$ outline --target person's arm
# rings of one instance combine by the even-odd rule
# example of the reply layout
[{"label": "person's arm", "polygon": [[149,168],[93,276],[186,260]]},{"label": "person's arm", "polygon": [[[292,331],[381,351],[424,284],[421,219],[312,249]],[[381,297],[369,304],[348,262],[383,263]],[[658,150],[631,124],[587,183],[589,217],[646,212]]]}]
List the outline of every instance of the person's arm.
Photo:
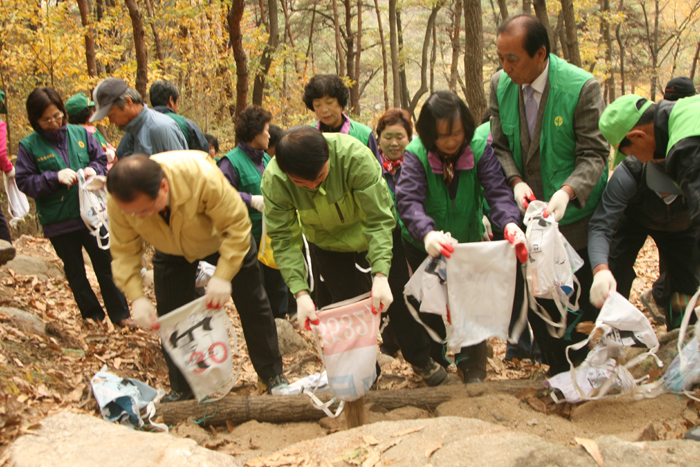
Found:
[{"label": "person's arm", "polygon": [[427,179],[423,166],[417,156],[406,150],[400,174],[395,187],[396,203],[399,217],[415,240],[422,243],[426,234],[435,230],[435,221],[425,214],[425,199],[427,188]]},{"label": "person's arm", "polygon": [[87,148],[90,161],[87,167],[94,169],[97,175],[107,175],[107,170],[106,166],[107,162],[107,157],[101,145],[91,134],[86,132],[87,134]]},{"label": "person's arm", "polygon": [[188,148],[187,143],[180,129],[174,121],[168,117],[164,117],[169,120],[168,124],[164,124],[158,123],[150,128],[150,135],[153,154],[157,154],[162,152],[178,150],[187,150]]},{"label": "person's arm", "polygon": [[110,224],[110,251],[112,258],[111,266],[115,283],[119,289],[123,291],[127,298],[132,301],[145,295],[142,288],[141,265],[141,258],[143,251],[143,242],[141,236],[128,224],[127,217],[110,196],[107,207]]},{"label": "person's arm", "polygon": [[0,168],[3,172],[7,173],[11,172],[13,167],[7,156],[7,130],[6,123],[0,119]]},{"label": "person's arm", "polygon": [[584,208],[591,193],[598,182],[607,165],[610,152],[608,144],[602,135],[598,127],[598,123],[605,107],[599,81],[590,78],[582,88],[577,106],[574,115],[573,128],[576,139],[575,151],[576,163],[575,169],[563,183],[562,188],[569,187],[573,195],[571,201],[575,207]]},{"label": "person's arm", "polygon": [[133,154],[134,149],[133,148],[133,136],[129,133],[124,133],[115,152],[116,158],[121,160],[122,158],[127,157]]},{"label": "person's arm", "polygon": [[204,207],[204,212],[212,221],[222,240],[219,250],[220,257],[218,261],[214,276],[230,282],[240,269],[244,259],[251,245],[251,222],[249,218],[248,211],[235,190],[231,186],[218,168],[203,160],[200,164],[202,168],[202,176],[206,178],[207,182],[203,184],[201,193],[199,193],[200,205]]},{"label": "person's arm", "polygon": [[667,173],[679,186],[687,200],[691,219],[696,225],[700,220],[700,135],[679,140],[673,147],[666,156],[666,169]]},{"label": "person's arm", "polygon": [[306,272],[303,252],[303,243],[301,229],[295,205],[281,174],[277,174],[280,169],[276,169],[276,162],[274,158],[268,165],[263,175],[261,189],[265,202],[264,217],[268,234],[271,240],[274,259],[291,293],[295,296],[302,291],[310,291],[306,278]]},{"label": "person's arm", "polygon": [[24,193],[31,197],[36,198],[53,193],[59,189],[61,185],[58,179],[58,171],[46,171],[41,173],[37,167],[33,157],[20,142],[15,167],[16,172],[15,177],[18,188]]},{"label": "person's arm", "polygon": [[353,192],[360,208],[365,214],[367,226],[363,233],[368,245],[367,259],[372,269],[372,274],[382,274],[388,277],[391,265],[393,240],[392,233],[397,223],[392,208],[392,198],[383,176],[381,167],[377,161],[375,155],[367,152],[365,157],[358,157],[357,161],[347,175],[349,181],[348,185]]},{"label": "person's arm", "polygon": [[505,226],[511,222],[518,224],[520,219],[520,211],[514,199],[512,190],[508,186],[500,164],[496,157],[492,148],[487,144],[481,157],[477,165],[477,174],[479,182],[483,188],[485,198],[490,208],[490,216],[491,220],[500,230],[504,230]]},{"label": "person's arm", "polygon": [[377,140],[373,132],[369,134],[369,135],[367,147],[371,150],[374,156],[379,159],[379,154],[380,154]]},{"label": "person's arm", "polygon": [[621,164],[613,173],[602,195],[601,200],[589,222],[588,243],[588,251],[591,267],[595,273],[602,269],[607,269],[610,243],[615,227],[628,205],[629,200],[636,194],[638,189],[637,182],[627,168]]},{"label": "person's arm", "polygon": [[200,150],[207,153],[209,152],[209,144],[201,130],[195,122],[189,119],[185,119],[187,125],[188,131],[192,145],[189,149],[194,150]]},{"label": "person's arm", "polygon": [[[522,175],[516,164],[507,138],[503,130],[500,117],[500,111],[497,96],[497,90],[501,71],[494,74],[491,79],[490,88],[490,102],[491,118],[490,123],[491,127],[492,147],[497,158],[501,165],[507,181],[508,185],[512,188],[517,182],[522,181]],[[521,136],[518,128],[512,130],[517,138]]]},{"label": "person's arm", "polygon": [[238,192],[241,198],[247,206],[245,207],[250,207],[251,194],[239,191],[240,180],[233,166],[227,157],[222,157],[217,164],[219,168],[222,172],[227,180]]}]

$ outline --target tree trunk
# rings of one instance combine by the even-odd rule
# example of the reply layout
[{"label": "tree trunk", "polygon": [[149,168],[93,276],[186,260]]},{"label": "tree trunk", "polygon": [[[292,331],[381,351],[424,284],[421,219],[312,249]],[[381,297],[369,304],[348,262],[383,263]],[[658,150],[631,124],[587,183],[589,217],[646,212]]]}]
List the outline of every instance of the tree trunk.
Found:
[{"label": "tree trunk", "polygon": [[422,50],[421,61],[421,85],[411,100],[408,109],[415,122],[415,110],[422,96],[429,91],[428,75],[427,74],[429,66],[429,58],[431,39],[435,25],[437,14],[443,5],[445,0],[440,0],[433,8],[429,17],[426,28]]},{"label": "tree trunk", "polygon": [[[405,109],[410,109],[410,94],[408,89],[405,64],[402,60],[399,72],[401,88],[401,107]],[[399,56],[401,56],[403,51],[403,34],[400,11],[397,9],[396,15],[396,19],[398,35],[398,48]],[[413,114],[412,116],[415,122],[415,117]]]},{"label": "tree trunk", "polygon": [[561,57],[568,61],[569,54],[568,53],[568,48],[566,44],[565,34],[563,25],[564,23],[563,19],[563,15],[560,11],[557,21],[557,25],[555,31],[555,41],[554,45],[552,49],[555,54],[557,49],[556,45],[559,44],[561,45]]},{"label": "tree trunk", "polygon": [[314,2],[312,12],[312,16],[309,31],[309,36],[306,54],[305,57],[304,66],[303,79],[306,80],[309,59],[311,59],[312,69],[314,68],[313,62],[313,36],[316,14],[316,5]]},{"label": "tree trunk", "polygon": [[361,67],[362,41],[362,0],[357,0],[357,34],[355,57],[354,76],[354,82],[350,90],[351,92],[351,112],[358,116],[360,115],[360,89]]},{"label": "tree trunk", "polygon": [[533,0],[533,7],[534,5],[535,14],[537,17],[547,29],[550,46],[555,43],[554,35],[552,29],[550,25],[548,13],[547,11],[546,0]]},{"label": "tree trunk", "polygon": [[137,70],[135,84],[135,88],[146,102],[147,100],[147,84],[148,80],[147,53],[145,42],[145,35],[141,13],[135,0],[125,0],[132,23],[133,31],[135,54],[136,54]]},{"label": "tree trunk", "polygon": [[[269,36],[267,44],[263,52],[260,62],[260,69],[255,77],[253,91],[252,103],[256,105],[262,106],[266,77],[270,68],[275,50],[279,44],[278,9],[278,5],[277,0],[268,0],[268,7],[269,11],[268,15],[269,21],[268,27],[269,31]],[[313,23],[311,29],[313,30]]]},{"label": "tree trunk", "polygon": [[458,67],[459,57],[461,51],[460,32],[462,8],[462,0],[455,0],[452,43],[452,55],[450,75],[449,84],[449,88],[451,91],[456,93],[457,89],[457,79],[459,71]]},{"label": "tree trunk", "polygon": [[233,0],[227,16],[230,40],[236,64],[237,83],[236,86],[236,98],[235,115],[237,115],[247,107],[248,81],[247,57],[243,48],[242,33],[240,25],[244,10],[244,0]]},{"label": "tree trunk", "polygon": [[581,68],[582,64],[578,45],[577,32],[577,28],[575,18],[575,12],[572,0],[560,0],[562,7],[562,12],[564,17],[566,36],[566,42],[569,53],[569,62]]},{"label": "tree trunk", "polygon": [[436,30],[437,28],[434,22],[432,32],[432,46],[430,62],[430,76],[429,93],[431,96],[434,92],[434,73],[436,60],[437,46],[437,35]]},{"label": "tree trunk", "polygon": [[77,0],[78,5],[80,12],[82,26],[85,30],[84,40],[85,42],[85,53],[86,57],[87,73],[89,77],[93,77],[97,76],[97,69],[95,55],[95,44],[93,36],[93,29],[90,24],[87,0]]},{"label": "tree trunk", "polygon": [[698,42],[696,48],[693,58],[691,70],[690,75],[690,79],[693,80],[695,76],[698,60],[700,53],[700,42]]},{"label": "tree trunk", "polygon": [[[352,0],[342,0],[345,8],[345,26],[346,62],[347,76],[353,81],[357,82],[357,77],[355,71],[355,35],[352,30]],[[354,97],[353,88],[350,88],[350,106],[354,113],[355,102],[353,101]]]},{"label": "tree trunk", "polygon": [[498,0],[498,3],[501,17],[503,21],[505,21],[509,15],[508,14],[507,1],[505,0]]},{"label": "tree trunk", "polygon": [[526,14],[531,14],[531,0],[522,0],[522,12]]},{"label": "tree trunk", "polygon": [[386,46],[385,38],[384,36],[380,11],[379,7],[378,0],[374,0],[376,15],[377,15],[378,27],[380,38],[382,57],[383,83],[384,111],[386,111],[389,107],[388,86],[388,64]]},{"label": "tree trunk", "polygon": [[146,5],[153,34],[154,39],[155,49],[156,58],[158,62],[158,67],[161,71],[166,72],[162,43],[156,27],[154,11],[152,5],[152,0],[145,0]]},{"label": "tree trunk", "polygon": [[610,30],[610,24],[609,20],[610,12],[610,5],[609,0],[601,0],[601,9],[602,13],[601,22],[602,35],[606,45],[606,52],[605,57],[608,68],[609,74],[608,78],[606,80],[606,90],[605,99],[606,104],[615,101],[615,90],[614,67],[612,59],[612,40]]},{"label": "tree trunk", "polygon": [[[229,395],[216,402],[217,410],[212,414],[211,404],[200,404],[195,401],[176,402],[156,405],[157,413],[162,414],[165,424],[174,425],[183,420],[192,419],[197,420],[204,419],[204,426],[222,426],[228,421],[238,424],[253,420],[278,423],[317,420],[326,416],[323,412],[315,408],[306,395],[269,396],[241,396]],[[511,381],[490,381],[465,385],[449,385],[427,388],[369,391],[366,396],[366,403],[372,403],[390,411],[400,407],[413,406],[433,411],[439,405],[453,399],[476,397],[486,394],[503,393],[514,395],[525,389],[535,389],[537,395],[544,394],[544,389],[541,382],[526,380],[515,380]],[[316,395],[323,403],[333,396],[328,393],[322,393]]]},{"label": "tree trunk", "polygon": [[343,52],[340,28],[340,22],[338,10],[337,5],[337,0],[332,0],[333,14],[334,18],[335,36],[337,57],[338,71],[338,75],[342,77],[345,75],[344,58],[344,54]]},{"label": "tree trunk", "polygon": [[[621,29],[622,23],[619,23],[616,27],[615,34],[619,49],[620,68],[621,90],[621,95],[625,95],[625,47],[622,38],[621,33]],[[618,8],[618,12],[621,12],[623,10],[623,6],[624,0],[620,0]]]},{"label": "tree trunk", "polygon": [[650,86],[650,98],[653,103],[656,99],[656,91],[658,79],[658,61],[659,47],[658,43],[659,29],[659,18],[660,14],[659,5],[659,0],[655,0],[654,3],[655,8],[653,40],[650,44],[652,51],[652,74]]},{"label": "tree trunk", "polygon": [[464,58],[465,68],[465,74],[466,100],[475,122],[480,122],[487,106],[484,89],[483,76],[483,30],[481,0],[465,0],[464,5],[465,27],[465,54]]},{"label": "tree trunk", "polygon": [[397,0],[389,0],[389,15],[390,37],[390,48],[392,67],[393,100],[393,107],[400,108],[401,106],[401,87],[400,68],[398,48],[397,5]]}]

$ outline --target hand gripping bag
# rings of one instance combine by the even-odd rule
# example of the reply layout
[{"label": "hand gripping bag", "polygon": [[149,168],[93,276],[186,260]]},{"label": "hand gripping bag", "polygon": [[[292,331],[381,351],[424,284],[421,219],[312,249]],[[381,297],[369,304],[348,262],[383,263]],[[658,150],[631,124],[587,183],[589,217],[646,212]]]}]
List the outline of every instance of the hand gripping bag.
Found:
[{"label": "hand gripping bag", "polygon": [[10,226],[16,228],[17,226],[29,212],[30,208],[28,200],[25,194],[21,192],[18,188],[14,177],[7,177],[7,175],[3,173],[3,178],[6,195],[8,199],[8,204],[9,212],[12,217],[9,222]]},{"label": "hand gripping bag", "polygon": [[106,177],[102,176],[95,176],[86,181],[85,175],[83,169],[78,170],[80,214],[82,218],[92,235],[96,237],[98,246],[104,250],[108,250],[110,245],[108,216],[107,211],[107,193],[105,187]]},{"label": "hand gripping bag", "polygon": [[[184,376],[198,401],[202,400],[216,393],[220,394],[219,398],[227,394],[236,382],[240,368],[233,375],[233,353],[237,354],[236,336],[231,326],[230,320],[224,309],[208,309],[205,303],[206,297],[202,297],[158,318],[159,332],[163,346]],[[229,331],[233,338],[233,352],[229,339]]]},{"label": "hand gripping bag", "polygon": [[[529,307],[544,320],[551,335],[559,338],[563,337],[566,331],[566,323],[568,310],[575,311],[579,309],[578,300],[580,293],[580,284],[573,304],[569,298],[578,282],[574,272],[584,263],[572,247],[567,247],[568,243],[565,237],[559,232],[558,224],[552,215],[544,218],[543,214],[547,204],[541,201],[532,201],[529,206],[522,221],[527,225],[526,234],[529,256],[527,262],[523,265],[527,288]],[[537,303],[537,298],[552,299],[560,312],[561,319],[557,323],[542,306]]]},{"label": "hand gripping bag", "polygon": [[369,293],[364,295],[325,307],[317,313],[319,325],[311,325],[317,344],[318,350],[327,372],[328,383],[336,399],[343,401],[356,401],[367,393],[376,378],[377,338],[381,318],[379,314],[372,313]]}]

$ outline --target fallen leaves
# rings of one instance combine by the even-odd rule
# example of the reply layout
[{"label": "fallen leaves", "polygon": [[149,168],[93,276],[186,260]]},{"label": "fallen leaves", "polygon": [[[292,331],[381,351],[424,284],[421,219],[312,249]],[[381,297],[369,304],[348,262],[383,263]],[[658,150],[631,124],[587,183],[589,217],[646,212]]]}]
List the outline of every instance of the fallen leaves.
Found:
[{"label": "fallen leaves", "polygon": [[574,437],[575,441],[585,449],[591,457],[595,460],[599,467],[605,467],[604,461],[598,445],[597,445],[596,441],[590,439],[584,438]]}]

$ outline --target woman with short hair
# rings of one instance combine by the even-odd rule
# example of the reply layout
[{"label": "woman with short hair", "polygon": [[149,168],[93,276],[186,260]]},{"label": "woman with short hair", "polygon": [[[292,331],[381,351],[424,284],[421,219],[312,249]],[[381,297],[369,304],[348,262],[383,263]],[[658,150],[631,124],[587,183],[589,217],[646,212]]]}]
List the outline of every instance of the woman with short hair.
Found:
[{"label": "woman with short hair", "polygon": [[90,257],[110,319],[116,325],[133,327],[126,299],[114,284],[111,268],[111,257],[109,251],[100,249],[95,236],[90,233],[80,214],[78,178],[77,171],[83,169],[86,177],[106,174],[106,156],[98,142],[82,126],[66,124],[64,104],[58,93],[50,87],[38,87],[27,98],[26,106],[29,122],[35,131],[20,141],[16,165],[16,181],[19,189],[36,200],[37,216],[43,228],[44,236],[50,240],[57,254],[63,262],[66,276],[81,314],[84,320],[103,321],[105,313],[87,279],[82,252],[84,247]]}]

